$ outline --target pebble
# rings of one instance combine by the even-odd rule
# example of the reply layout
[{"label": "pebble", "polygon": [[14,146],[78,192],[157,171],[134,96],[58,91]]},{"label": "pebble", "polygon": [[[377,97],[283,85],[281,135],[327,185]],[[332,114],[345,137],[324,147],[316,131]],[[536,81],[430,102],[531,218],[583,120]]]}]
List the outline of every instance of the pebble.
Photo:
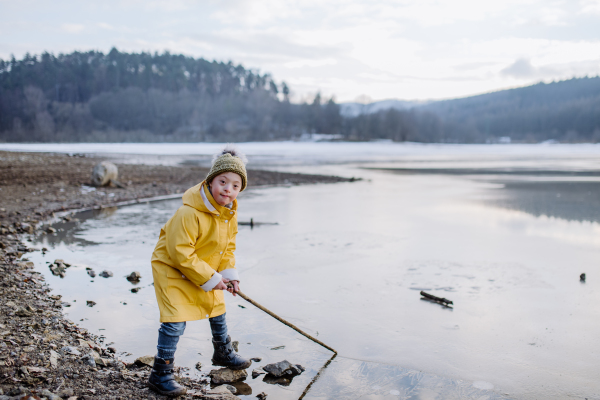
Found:
[{"label": "pebble", "polygon": [[254,379],[259,376],[263,374],[266,374],[266,372],[260,369],[254,369],[252,372],[252,378]]},{"label": "pebble", "polygon": [[110,271],[105,270],[103,271],[98,275],[105,278],[112,277],[113,277],[113,273]]},{"label": "pebble", "polygon": [[131,282],[139,282],[140,278],[141,280],[141,276],[140,272],[136,271],[134,271],[126,277],[127,280]]}]

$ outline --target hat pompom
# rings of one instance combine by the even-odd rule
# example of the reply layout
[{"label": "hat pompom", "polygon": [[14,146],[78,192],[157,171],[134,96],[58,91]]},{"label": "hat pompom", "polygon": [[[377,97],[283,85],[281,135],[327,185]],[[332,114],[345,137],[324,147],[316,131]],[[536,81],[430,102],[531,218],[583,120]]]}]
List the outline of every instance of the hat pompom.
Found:
[{"label": "hat pompom", "polygon": [[237,157],[245,164],[243,165],[247,164],[248,160],[247,158],[234,144],[228,143],[223,149],[222,151],[214,155],[212,161],[213,163],[221,156],[225,154],[229,154],[232,156]]}]

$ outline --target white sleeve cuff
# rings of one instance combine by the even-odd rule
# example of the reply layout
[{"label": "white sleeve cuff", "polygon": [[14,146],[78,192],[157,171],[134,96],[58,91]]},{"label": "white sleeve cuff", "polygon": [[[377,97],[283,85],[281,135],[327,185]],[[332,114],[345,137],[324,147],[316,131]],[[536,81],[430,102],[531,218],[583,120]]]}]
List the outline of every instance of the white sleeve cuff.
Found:
[{"label": "white sleeve cuff", "polygon": [[237,281],[241,280],[239,278],[238,271],[234,268],[231,268],[221,271],[221,275],[226,279],[231,281],[233,280],[237,280]]},{"label": "white sleeve cuff", "polygon": [[217,272],[215,272],[213,276],[204,284],[200,286],[200,288],[207,292],[213,290],[216,285],[222,280],[222,275]]}]

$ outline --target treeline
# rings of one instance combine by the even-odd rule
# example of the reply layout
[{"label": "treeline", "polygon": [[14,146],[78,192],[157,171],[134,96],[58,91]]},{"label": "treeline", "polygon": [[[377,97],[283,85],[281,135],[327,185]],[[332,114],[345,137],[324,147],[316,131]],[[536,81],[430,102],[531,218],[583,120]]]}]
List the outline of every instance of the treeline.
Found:
[{"label": "treeline", "polygon": [[26,142],[107,141],[120,142],[151,141],[258,141],[300,138],[307,133],[333,134],[346,140],[390,139],[396,141],[437,142],[479,142],[494,141],[501,136],[510,136],[515,140],[538,141],[547,139],[600,141],[600,78],[579,79],[500,92],[463,99],[438,102],[408,110],[392,109],[345,118],[333,99],[324,99],[318,94],[311,101],[298,104],[290,102],[290,89],[285,82],[278,83],[269,75],[237,65],[164,53],[123,53],[113,48],[108,54],[94,51],[55,55],[45,53],[40,56],[27,55],[22,59],[0,60],[0,141]]}]

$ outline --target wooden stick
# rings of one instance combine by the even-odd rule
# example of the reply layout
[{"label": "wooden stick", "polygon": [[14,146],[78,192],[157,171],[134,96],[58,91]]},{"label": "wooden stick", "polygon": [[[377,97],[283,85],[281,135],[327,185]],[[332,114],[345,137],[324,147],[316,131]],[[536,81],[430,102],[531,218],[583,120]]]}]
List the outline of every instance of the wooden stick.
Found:
[{"label": "wooden stick", "polygon": [[337,355],[337,353],[334,353],[332,357],[324,364],[315,376],[307,386],[302,394],[299,398],[298,400],[302,400],[306,395],[309,391],[312,386],[319,378],[321,374],[329,365],[334,359]]},{"label": "wooden stick", "polygon": [[420,294],[424,297],[437,302],[445,304],[453,304],[453,302],[447,299],[438,297],[427,293],[423,291],[421,291]]},{"label": "wooden stick", "polygon": [[[248,302],[271,316],[282,323],[288,326],[309,339],[314,342],[333,352],[333,353],[337,355],[337,351],[330,347],[325,344],[319,340],[308,334],[289,322],[285,320],[261,305],[253,300],[247,296],[242,292],[238,290],[236,293],[238,295]],[[233,287],[229,282],[226,286]]]}]

